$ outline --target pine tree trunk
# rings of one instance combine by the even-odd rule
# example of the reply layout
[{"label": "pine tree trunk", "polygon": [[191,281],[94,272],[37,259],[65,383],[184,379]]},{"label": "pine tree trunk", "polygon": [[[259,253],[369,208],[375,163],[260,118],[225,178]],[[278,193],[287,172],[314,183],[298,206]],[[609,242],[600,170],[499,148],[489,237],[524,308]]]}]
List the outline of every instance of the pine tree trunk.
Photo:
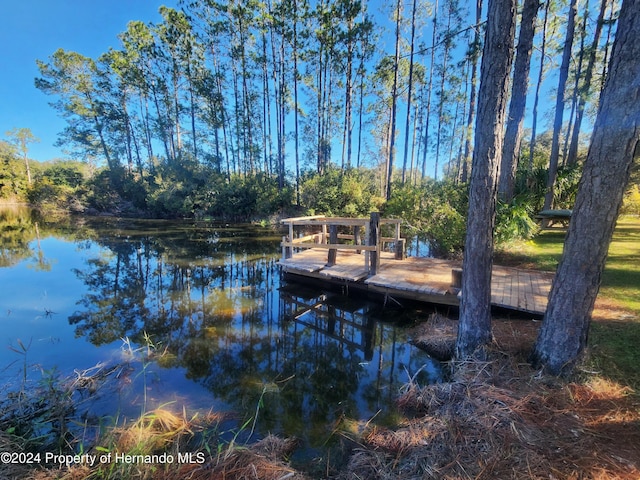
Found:
[{"label": "pine tree trunk", "polygon": [[[405,126],[405,136],[404,153],[402,173],[402,183],[404,184],[406,180],[406,172],[409,148],[410,119],[411,119],[412,92],[413,86],[414,55],[415,27],[416,8],[417,0],[413,0],[412,12],[411,29],[410,56],[409,74],[407,98],[407,112]],[[413,164],[413,157],[412,159],[412,166]]]},{"label": "pine tree trunk", "polygon": [[395,136],[396,124],[397,102],[398,76],[400,53],[400,30],[402,6],[401,0],[397,0],[396,16],[395,47],[395,61],[394,76],[392,90],[392,95],[391,118],[390,131],[389,148],[387,166],[386,193],[386,198],[388,201],[391,197],[392,189],[393,163],[395,152]]},{"label": "pine tree trunk", "polygon": [[297,1],[293,0],[293,13],[294,17],[293,22],[293,52],[294,64],[293,68],[294,84],[294,114],[295,146],[294,144],[295,152],[296,186],[295,185],[296,195],[296,205],[300,206],[300,171],[299,148],[299,122],[298,113],[299,109],[298,98],[298,55],[297,34],[298,12]]},{"label": "pine tree trunk", "polygon": [[577,159],[580,130],[587,100],[591,89],[591,81],[598,47],[602,30],[607,3],[607,0],[601,0],[601,6],[596,24],[593,40],[585,73],[582,87],[579,91],[577,110],[567,158],[567,165],[573,165],[577,163]]},{"label": "pine tree trunk", "polygon": [[471,77],[470,84],[469,107],[465,132],[465,140],[464,157],[462,161],[462,165],[460,179],[461,183],[466,183],[469,175],[469,169],[472,159],[472,140],[473,122],[476,114],[477,88],[477,68],[479,55],[478,54],[480,46],[480,28],[482,8],[482,4],[483,0],[476,0],[476,21],[473,45],[473,50],[471,50]]},{"label": "pine tree trunk", "polygon": [[422,178],[426,178],[426,164],[428,149],[430,123],[431,109],[431,96],[433,81],[433,69],[435,61],[435,53],[437,34],[438,23],[437,22],[438,0],[435,0],[433,10],[433,25],[429,76],[427,88],[427,102],[425,110],[425,124],[423,141],[422,164]]},{"label": "pine tree trunk", "polygon": [[506,132],[505,136],[500,174],[499,195],[504,202],[509,202],[513,199],[515,188],[515,180],[521,144],[528,86],[528,82],[535,30],[535,23],[539,6],[539,0],[524,0],[521,23],[514,69],[513,84]]},{"label": "pine tree trunk", "polygon": [[536,143],[537,126],[538,108],[540,96],[540,92],[544,76],[544,67],[546,56],[547,30],[550,6],[550,0],[547,0],[545,4],[545,10],[543,24],[542,37],[540,53],[540,63],[538,71],[538,79],[536,85],[532,115],[532,128],[530,144],[529,159],[528,169],[530,173],[533,169],[535,147]]},{"label": "pine tree trunk", "polygon": [[[439,93],[438,112],[438,119],[436,135],[436,144],[434,172],[434,179],[438,180],[439,161],[442,139],[442,130],[445,123],[444,114],[444,108],[446,100],[446,95],[445,88],[446,82],[448,63],[450,53],[450,42],[444,42],[444,49],[442,55],[442,63]],[[453,15],[451,4],[448,8],[447,24],[445,30],[445,35],[449,34],[451,30],[452,13]]]},{"label": "pine tree trunk", "polygon": [[463,265],[463,274],[459,326],[456,347],[456,357],[462,359],[473,355],[484,356],[484,346],[491,341],[491,277],[493,250],[493,231],[497,191],[498,173],[502,148],[502,137],[508,93],[509,76],[513,58],[515,30],[516,0],[489,0],[487,25],[481,70],[481,78],[476,126],[475,143],[469,195],[469,206]]},{"label": "pine tree trunk", "polygon": [[533,355],[534,362],[554,374],[570,373],[586,348],[590,322],[609,246],[633,162],[640,152],[640,86],[637,81],[640,76],[640,8],[640,2],[623,0],[616,37],[611,59],[608,79],[601,97],[599,109],[563,253],[552,287],[546,312]]},{"label": "pine tree trunk", "polygon": [[563,51],[563,56],[559,74],[559,82],[556,97],[555,115],[552,136],[552,141],[548,172],[547,184],[543,210],[551,209],[553,205],[554,187],[558,167],[560,148],[560,136],[562,129],[564,106],[565,105],[564,98],[566,84],[568,77],[575,27],[575,19],[577,11],[577,0],[571,0],[567,25],[566,36]]}]

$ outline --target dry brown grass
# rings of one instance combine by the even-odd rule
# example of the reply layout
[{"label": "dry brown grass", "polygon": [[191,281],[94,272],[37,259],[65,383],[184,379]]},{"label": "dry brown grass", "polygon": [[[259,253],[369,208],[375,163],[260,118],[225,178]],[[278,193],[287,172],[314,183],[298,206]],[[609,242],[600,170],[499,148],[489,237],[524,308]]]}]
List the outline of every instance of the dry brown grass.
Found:
[{"label": "dry brown grass", "polygon": [[116,428],[113,433],[116,439],[116,450],[120,452],[141,453],[148,454],[165,449],[169,446],[179,447],[185,439],[193,436],[192,426],[196,423],[189,420],[184,414],[179,415],[168,410],[160,408],[146,413],[130,425]]},{"label": "dry brown grass", "polygon": [[284,459],[295,447],[295,441],[270,435],[248,448],[234,448],[226,451],[202,465],[185,465],[176,470],[154,476],[154,480],[180,480],[184,479],[197,480],[309,480],[306,476],[289,467]]},{"label": "dry brown grass", "polygon": [[[518,321],[494,321],[494,341],[488,362],[450,363],[453,371],[450,382],[427,386],[408,385],[398,402],[410,418],[404,424],[392,429],[373,427],[365,435],[363,445],[354,454],[340,478],[367,479],[614,479],[640,479],[640,400],[628,388],[603,378],[591,376],[585,381],[566,382],[532,369],[525,361],[537,334],[537,323]],[[431,318],[420,331],[414,331],[417,344],[421,344],[428,336],[437,333],[441,342],[455,342],[455,322],[442,318]]]}]

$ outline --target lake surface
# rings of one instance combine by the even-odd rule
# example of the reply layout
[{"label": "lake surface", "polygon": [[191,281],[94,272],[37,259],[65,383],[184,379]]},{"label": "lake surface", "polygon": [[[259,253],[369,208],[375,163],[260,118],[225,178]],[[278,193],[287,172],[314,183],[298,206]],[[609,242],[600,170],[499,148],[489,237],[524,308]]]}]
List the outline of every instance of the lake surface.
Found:
[{"label": "lake surface", "polygon": [[298,437],[309,452],[333,442],[337,423],[347,421],[354,425],[393,421],[397,413],[393,403],[402,384],[418,371],[421,383],[435,382],[441,374],[438,364],[407,342],[406,332],[397,324],[415,319],[423,312],[393,308],[319,289],[281,281],[278,263],[282,233],[276,229],[247,225],[230,225],[190,221],[169,221],[79,217],[48,221],[25,209],[0,209],[0,344],[0,378],[4,392],[19,387],[26,367],[29,382],[36,382],[53,367],[63,377],[101,365],[128,365],[116,390],[93,407],[95,414],[134,418],[144,411],[162,406],[171,410],[233,412],[236,426],[253,417],[255,439],[270,433]]}]

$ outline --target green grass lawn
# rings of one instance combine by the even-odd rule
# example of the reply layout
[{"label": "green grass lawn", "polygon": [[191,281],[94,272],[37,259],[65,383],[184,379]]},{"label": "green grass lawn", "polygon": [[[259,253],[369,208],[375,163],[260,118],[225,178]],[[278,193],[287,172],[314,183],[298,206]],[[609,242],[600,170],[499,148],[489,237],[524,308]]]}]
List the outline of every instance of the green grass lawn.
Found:
[{"label": "green grass lawn", "polygon": [[[589,335],[589,345],[591,353],[590,366],[604,376],[630,386],[640,394],[640,217],[620,217],[615,230],[603,276]],[[562,253],[565,232],[561,230],[544,230],[531,241],[508,248],[498,256],[504,256],[512,262],[522,264],[534,268],[554,271]]]}]

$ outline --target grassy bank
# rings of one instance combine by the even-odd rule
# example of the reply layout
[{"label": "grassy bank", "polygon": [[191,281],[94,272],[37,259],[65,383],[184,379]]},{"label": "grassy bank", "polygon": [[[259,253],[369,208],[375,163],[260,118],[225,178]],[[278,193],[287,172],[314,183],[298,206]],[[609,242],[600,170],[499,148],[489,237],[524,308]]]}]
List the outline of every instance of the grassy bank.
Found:
[{"label": "grassy bank", "polygon": [[[640,363],[640,282],[640,217],[625,216],[620,219],[615,230],[602,280],[600,292],[595,306],[589,339],[592,368],[606,377],[633,388],[636,392],[640,392],[640,373],[637,367]],[[499,254],[499,261],[533,268],[554,271],[561,256],[565,234],[565,230],[544,230],[531,241],[508,247]]]}]

